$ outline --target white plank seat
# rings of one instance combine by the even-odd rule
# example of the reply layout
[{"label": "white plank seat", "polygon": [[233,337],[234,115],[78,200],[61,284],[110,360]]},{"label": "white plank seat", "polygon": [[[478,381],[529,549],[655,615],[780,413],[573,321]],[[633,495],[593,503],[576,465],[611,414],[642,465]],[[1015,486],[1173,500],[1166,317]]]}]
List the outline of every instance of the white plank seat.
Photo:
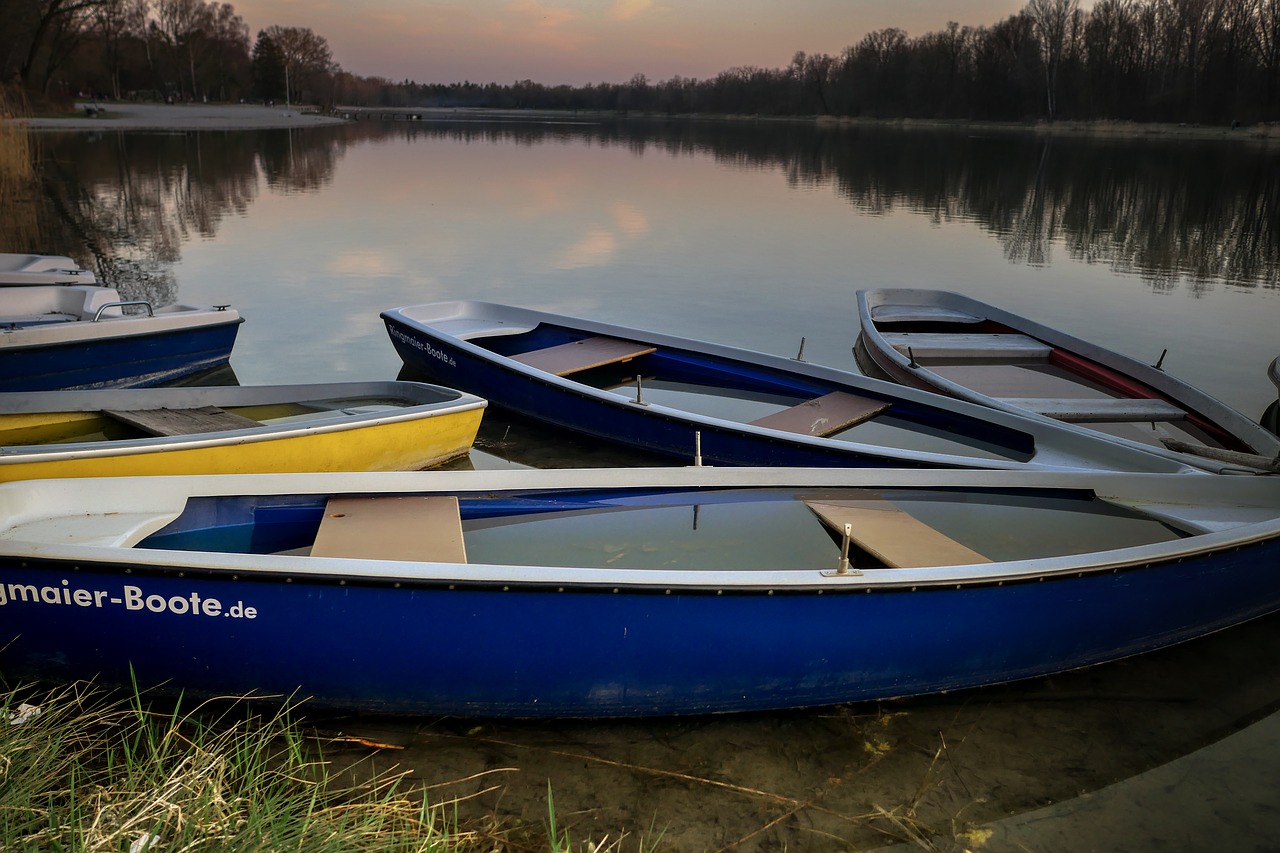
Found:
[{"label": "white plank seat", "polygon": [[872,307],[870,312],[872,320],[876,323],[929,322],[939,322],[973,324],[981,322],[983,318],[957,309],[934,305],[885,304]]},{"label": "white plank seat", "polygon": [[851,526],[850,540],[889,568],[911,568],[991,563],[988,558],[913,517],[891,502],[875,497],[855,500],[833,500],[821,499],[805,500],[806,506],[839,535],[843,536],[846,523]]},{"label": "white plank seat", "polygon": [[453,318],[429,321],[432,328],[438,331],[462,340],[524,334],[536,329],[537,323],[520,323],[473,316],[461,316]]},{"label": "white plank seat", "polygon": [[1047,360],[1053,348],[1027,335],[1017,334],[929,333],[884,333],[883,338],[900,353],[913,355],[917,358],[979,359],[998,360]]},{"label": "white plank seat", "polygon": [[310,556],[382,560],[466,563],[466,554],[457,497],[452,496],[382,495],[378,496],[336,496],[329,499],[319,530],[310,551]]},{"label": "white plank seat", "polygon": [[801,403],[750,422],[750,425],[813,436],[826,436],[875,417],[890,407],[890,403],[844,392],[836,391]]},{"label": "white plank seat", "polygon": [[164,408],[140,410],[103,410],[104,415],[154,436],[174,436],[254,428],[264,426],[261,422],[247,418],[214,406],[179,409]]},{"label": "white plank seat", "polygon": [[1143,422],[1174,421],[1184,419],[1187,415],[1186,411],[1173,404],[1161,399],[1139,398],[1085,398],[1075,399],[1028,397],[1004,397],[1002,402],[1066,422]]},{"label": "white plank seat", "polygon": [[559,376],[563,376],[597,367],[624,362],[656,351],[656,347],[609,337],[597,336],[511,356],[513,361]]}]

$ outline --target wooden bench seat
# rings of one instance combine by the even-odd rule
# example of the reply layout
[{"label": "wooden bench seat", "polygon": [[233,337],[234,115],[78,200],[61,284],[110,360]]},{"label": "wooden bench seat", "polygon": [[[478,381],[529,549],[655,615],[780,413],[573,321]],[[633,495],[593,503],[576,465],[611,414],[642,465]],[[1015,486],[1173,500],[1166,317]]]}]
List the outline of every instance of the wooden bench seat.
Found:
[{"label": "wooden bench seat", "polygon": [[1052,347],[1026,335],[1016,334],[928,333],[885,333],[883,338],[899,352],[905,355],[909,351],[917,358],[964,358],[1002,360],[1046,360],[1052,351]]},{"label": "wooden bench seat", "polygon": [[890,407],[890,403],[837,391],[810,400],[750,422],[750,425],[814,436],[826,436],[876,416]]},{"label": "wooden bench seat", "polygon": [[1063,421],[1074,422],[1145,422],[1182,420],[1187,414],[1184,410],[1164,400],[1143,398],[1089,398],[1073,399],[1032,397],[1028,398],[1007,398],[1000,398],[1003,402]]},{"label": "wooden bench seat", "polygon": [[608,337],[596,336],[577,341],[511,356],[511,359],[527,366],[560,376],[610,364],[624,362],[656,351],[656,347]]},{"label": "wooden bench seat", "polygon": [[159,436],[173,436],[246,429],[264,426],[261,422],[249,419],[214,406],[184,409],[104,410],[103,414],[152,435]]},{"label": "wooden bench seat", "polygon": [[851,541],[889,567],[900,568],[980,564],[993,561],[911,516],[889,501],[875,498],[863,500],[813,500],[804,502],[822,521],[843,537],[845,523],[851,525]]},{"label": "wooden bench seat", "polygon": [[334,497],[329,500],[310,555],[320,557],[454,563],[466,563],[466,556],[457,497],[452,496],[372,496]]}]

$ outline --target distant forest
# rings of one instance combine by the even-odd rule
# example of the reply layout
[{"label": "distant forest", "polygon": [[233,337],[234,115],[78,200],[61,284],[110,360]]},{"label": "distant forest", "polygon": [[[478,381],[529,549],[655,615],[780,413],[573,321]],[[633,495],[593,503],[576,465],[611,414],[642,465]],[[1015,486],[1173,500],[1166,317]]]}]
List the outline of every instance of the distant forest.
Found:
[{"label": "distant forest", "polygon": [[797,52],[788,67],[737,67],[705,80],[677,76],[657,83],[638,73],[626,82],[605,82],[578,87],[523,80],[511,83],[421,83],[360,76],[336,64],[326,39],[306,28],[267,26],[254,37],[232,4],[194,0],[0,0],[0,78],[34,102],[92,95],[114,98],[235,101],[246,100],[382,107],[473,107],[654,113],[996,120],[1113,120],[1223,124],[1280,121],[1280,0],[1100,0],[1087,11],[1075,0],[1032,0],[1018,13],[987,27],[956,24],[913,38],[896,27],[874,31],[836,55]]}]

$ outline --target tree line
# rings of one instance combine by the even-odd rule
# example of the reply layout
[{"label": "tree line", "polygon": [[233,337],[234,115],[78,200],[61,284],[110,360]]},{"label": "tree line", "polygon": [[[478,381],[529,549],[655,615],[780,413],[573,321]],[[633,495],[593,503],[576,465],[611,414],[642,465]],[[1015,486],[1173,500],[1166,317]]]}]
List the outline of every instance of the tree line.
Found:
[{"label": "tree line", "polygon": [[678,76],[657,83],[638,73],[626,82],[567,86],[523,80],[512,83],[420,83],[354,75],[334,62],[326,40],[305,28],[268,26],[250,43],[250,30],[230,4],[197,0],[0,0],[7,22],[0,36],[4,75],[36,95],[94,93],[190,99],[306,101],[326,105],[586,110],[672,114],[725,114],[994,120],[1059,119],[1225,123],[1280,120],[1280,0],[1100,0],[1084,11],[1077,0],[1030,0],[1022,10],[988,27],[954,24],[915,38],[896,28],[877,29],[836,55],[799,53],[783,68],[736,67],[705,80]]},{"label": "tree line", "polygon": [[333,76],[340,73],[326,40],[307,28],[273,25],[260,30],[251,48],[250,29],[231,3],[200,0],[0,0],[0,70],[6,83],[36,102],[82,96],[180,101],[294,100],[315,103],[331,103]]}]

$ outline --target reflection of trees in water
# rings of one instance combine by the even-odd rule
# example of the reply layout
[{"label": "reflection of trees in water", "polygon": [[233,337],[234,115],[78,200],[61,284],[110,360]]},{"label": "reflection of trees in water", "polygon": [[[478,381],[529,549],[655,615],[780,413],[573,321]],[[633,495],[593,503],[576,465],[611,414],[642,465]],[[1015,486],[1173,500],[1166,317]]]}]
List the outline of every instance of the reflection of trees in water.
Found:
[{"label": "reflection of trees in water", "polygon": [[326,130],[167,134],[118,133],[93,137],[54,135],[45,139],[45,179],[63,208],[59,226],[75,236],[50,236],[48,247],[88,245],[107,278],[132,297],[173,301],[172,267],[186,238],[214,236],[223,218],[245,212],[265,184],[274,192],[309,192],[331,182],[337,161],[348,147],[403,137],[528,145],[562,142],[710,157],[738,168],[780,171],[790,186],[830,186],[859,211],[882,216],[900,209],[927,216],[931,222],[971,221],[993,233],[1013,263],[1048,264],[1056,247],[1076,258],[1142,276],[1153,288],[1205,290],[1222,280],[1245,286],[1280,287],[1280,230],[1274,220],[1280,200],[1280,176],[1264,148],[1243,144],[1078,139],[998,132],[983,136],[969,130],[902,130],[857,126],[818,126],[796,122],[647,121],[552,122],[547,121],[359,122]]},{"label": "reflection of trees in water", "polygon": [[883,212],[896,200],[909,209],[930,215],[935,221],[967,218],[995,233],[1011,262],[1047,264],[1053,247],[1060,244],[1073,258],[1110,265],[1119,272],[1137,273],[1156,287],[1169,288],[1186,279],[1194,290],[1222,280],[1245,286],[1280,287],[1280,247],[1274,221],[1277,181],[1264,150],[1246,146],[1166,144],[1136,141],[1099,141],[1012,136],[972,140],[955,133],[926,133],[851,145],[850,168],[835,167],[838,190],[861,210]]},{"label": "reflection of trees in water", "polygon": [[268,186],[275,191],[312,192],[332,181],[338,156],[346,150],[351,141],[341,134],[332,135],[328,133],[311,135],[308,131],[284,131],[262,136],[258,150],[262,172]]},{"label": "reflection of trees in water", "polygon": [[177,288],[172,268],[180,256],[182,244],[193,236],[212,239],[225,217],[244,214],[261,191],[260,173],[266,173],[268,184],[301,191],[313,190],[331,179],[341,146],[323,134],[282,131],[214,133],[130,133],[96,134],[87,140],[80,135],[58,134],[47,137],[41,169],[50,213],[45,245],[56,247],[82,246],[95,259],[102,282],[119,289],[123,296],[163,305],[177,301]]},{"label": "reflection of trees in water", "polygon": [[927,216],[934,223],[962,220],[978,223],[996,236],[1010,261],[1038,265],[1049,263],[1055,246],[1086,262],[1107,264],[1119,272],[1140,274],[1152,287],[1203,290],[1222,280],[1245,286],[1280,287],[1280,234],[1274,220],[1280,200],[1280,179],[1266,148],[1246,144],[1048,137],[1031,134],[957,130],[903,130],[857,126],[817,126],[786,122],[670,122],[637,120],[622,122],[542,124],[535,121],[363,124],[351,126],[352,134],[421,136],[469,141],[504,141],[527,145],[574,139],[605,146],[622,146],[640,155],[650,147],[676,154],[705,154],[737,167],[781,170],[790,186],[830,185],[861,212],[880,216],[901,209]]}]

